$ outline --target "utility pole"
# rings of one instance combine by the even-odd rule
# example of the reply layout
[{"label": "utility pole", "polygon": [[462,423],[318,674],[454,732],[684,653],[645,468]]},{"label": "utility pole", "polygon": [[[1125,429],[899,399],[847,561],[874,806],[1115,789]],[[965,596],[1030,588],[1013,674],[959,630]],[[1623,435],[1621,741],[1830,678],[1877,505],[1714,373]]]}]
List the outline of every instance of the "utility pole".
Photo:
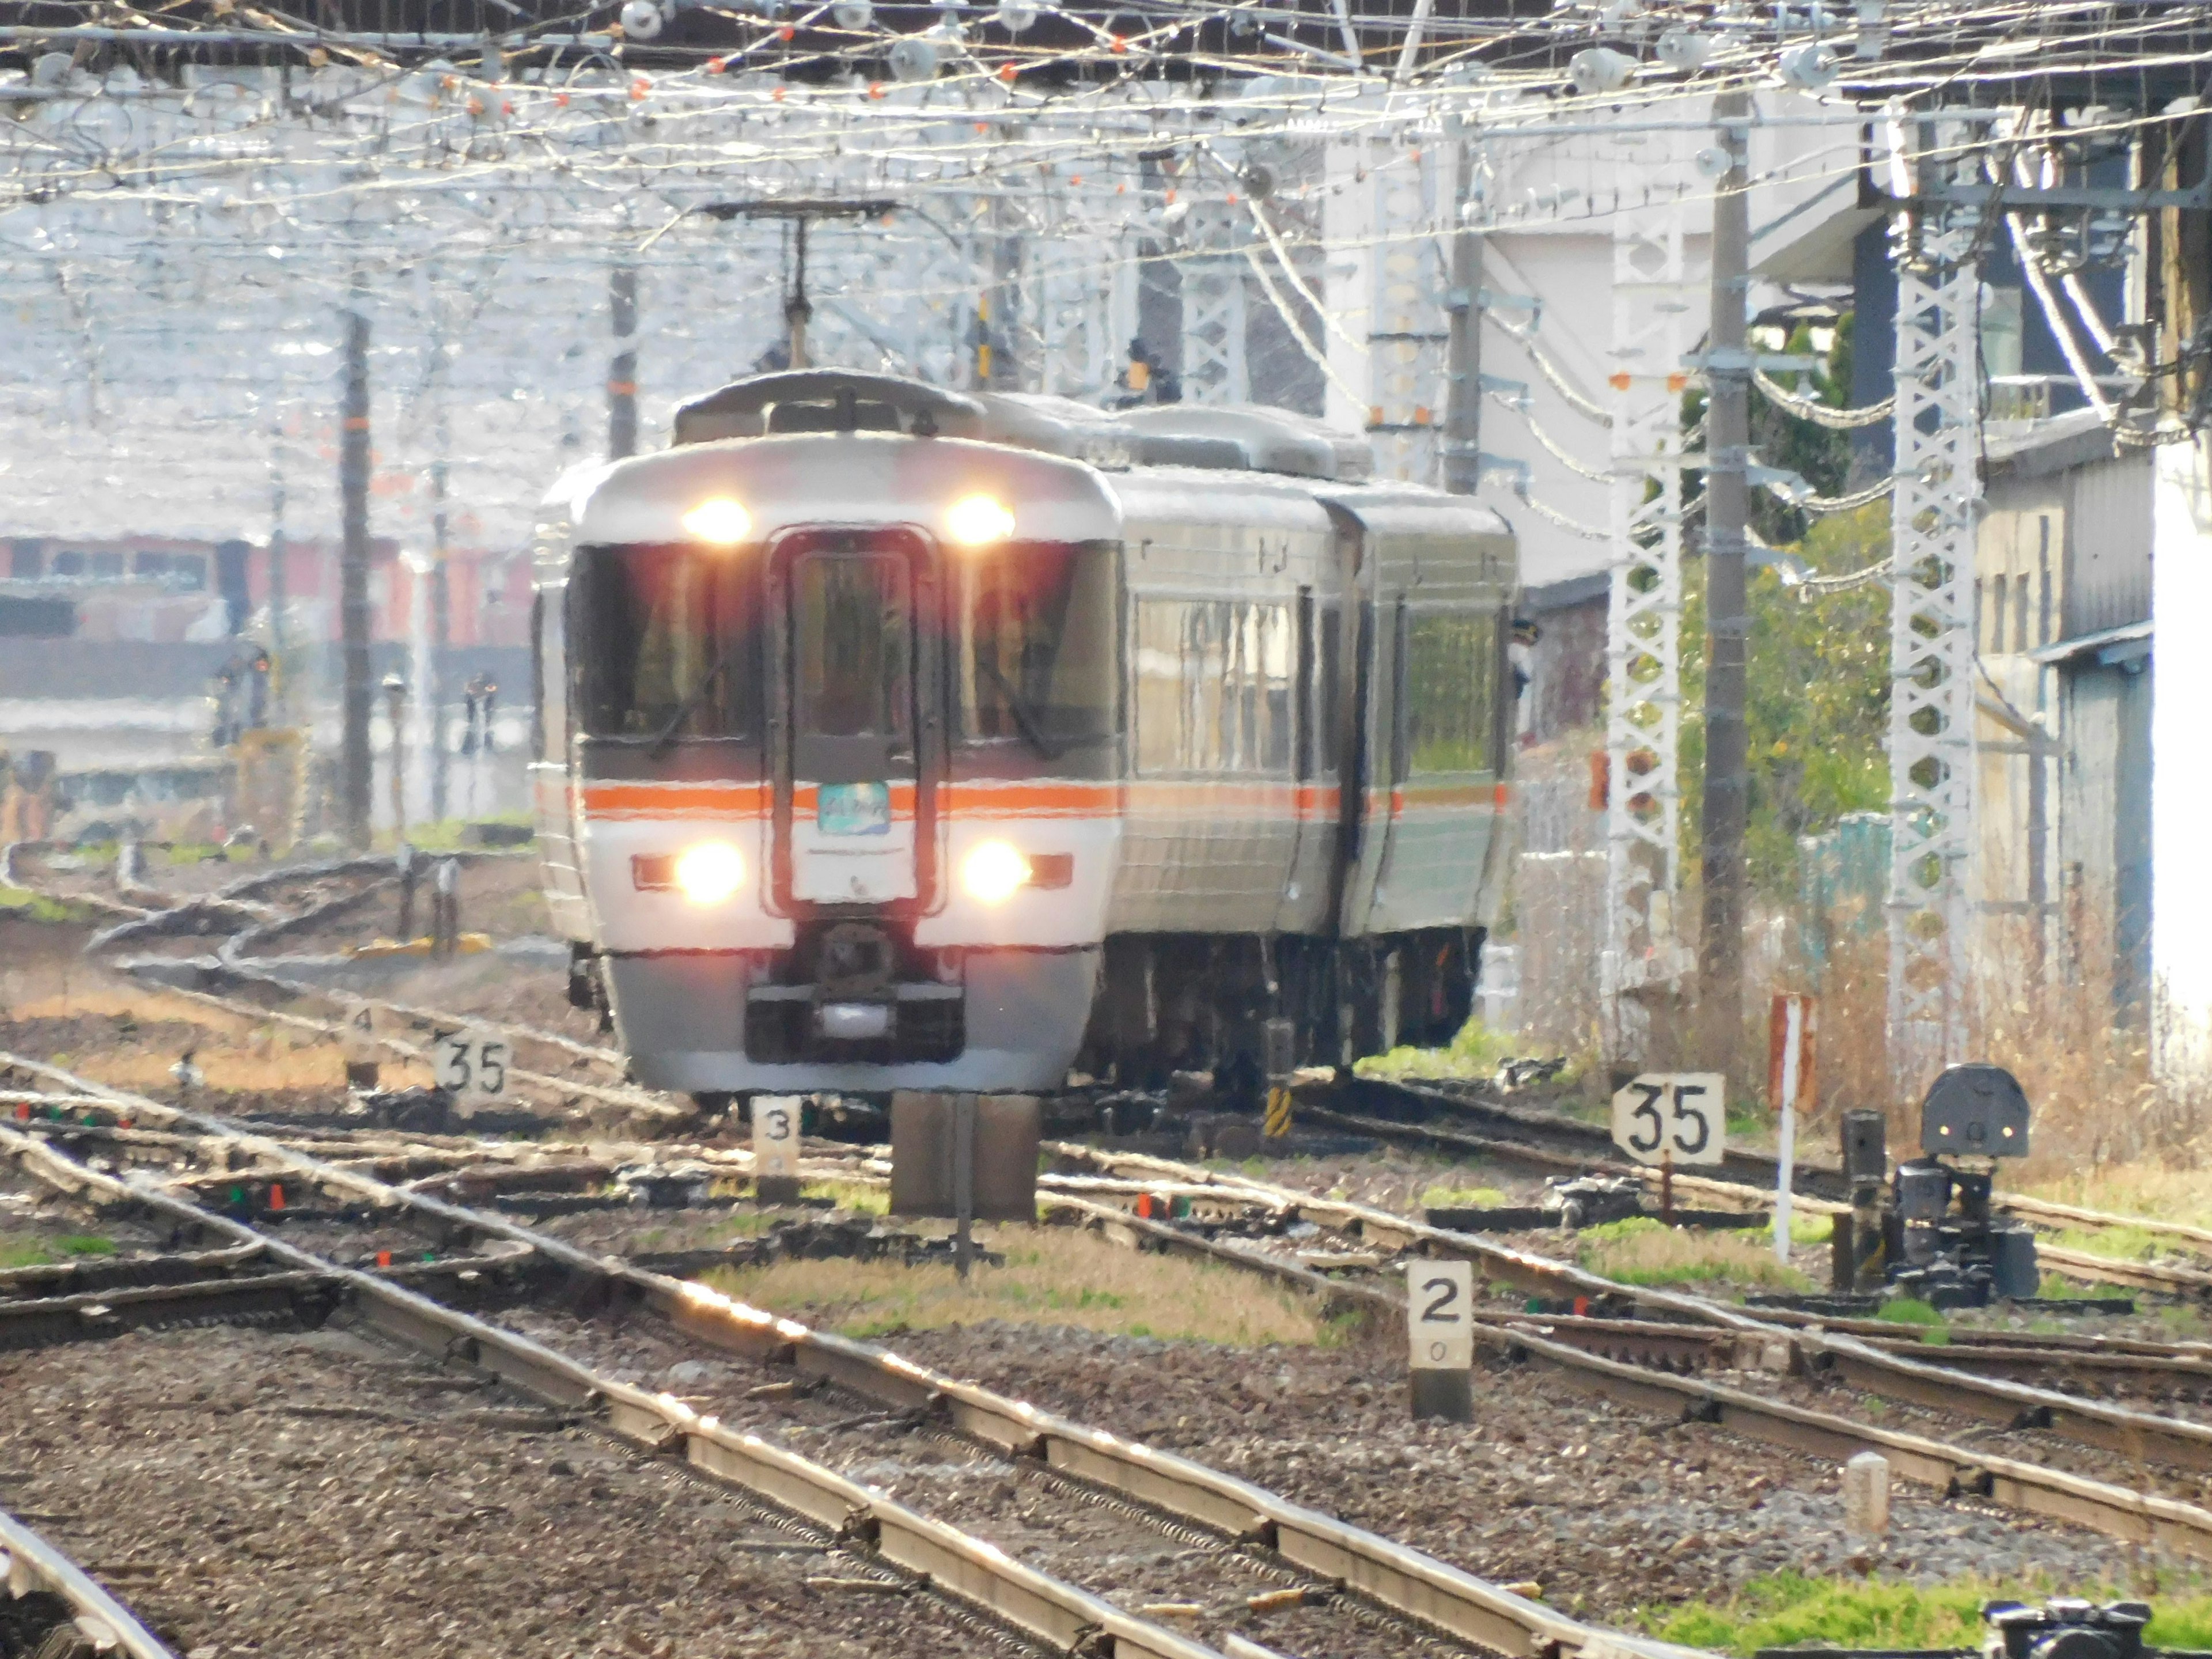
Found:
[{"label": "utility pole", "polygon": [[808,355],[807,330],[813,310],[806,291],[806,264],[809,218],[802,213],[793,217],[793,281],[784,306],[788,332],[787,368],[794,372],[811,367]]},{"label": "utility pole", "polygon": [[434,419],[435,454],[431,471],[433,562],[429,574],[430,647],[423,669],[425,682],[419,690],[427,720],[430,769],[430,821],[441,823],[447,816],[449,759],[447,730],[446,662],[451,643],[451,587],[449,575],[449,472],[450,431],[446,388],[440,386]]},{"label": "utility pole", "polygon": [[[1447,294],[1447,397],[1442,471],[1447,492],[1464,495],[1476,495],[1480,482],[1480,297],[1485,242],[1480,232],[1465,228],[1463,218],[1451,237],[1449,286]],[[1474,146],[1463,141],[1458,148],[1456,200],[1462,210],[1468,201],[1474,156]],[[1406,51],[1414,50],[1411,35]]]},{"label": "utility pole", "polygon": [[637,273],[635,266],[623,262],[612,267],[610,281],[611,326],[615,345],[607,383],[608,405],[608,457],[613,460],[635,455],[637,445],[636,374]]},{"label": "utility pole", "polygon": [[288,499],[283,447],[283,417],[281,406],[271,428],[270,529],[268,543],[268,581],[272,691],[272,718],[278,726],[286,724],[289,695],[288,635],[286,611],[288,601],[287,569],[289,546],[286,526]]},{"label": "utility pole", "polygon": [[1700,991],[1710,1062],[1734,1075],[1741,1023],[1745,863],[1747,802],[1746,542],[1751,363],[1746,340],[1749,221],[1746,156],[1750,94],[1738,89],[1717,95],[1713,112],[1730,165],[1720,181],[1713,210],[1705,486],[1708,657],[1705,707],[1705,741],[1701,834],[1703,892]]},{"label": "utility pole", "polygon": [[341,833],[350,846],[364,849],[371,841],[371,718],[375,686],[372,678],[368,580],[371,550],[368,514],[371,461],[368,358],[370,332],[364,280],[357,270],[353,278],[344,317],[342,413],[339,455],[343,537],[340,561],[340,609],[343,676],[339,804]]}]

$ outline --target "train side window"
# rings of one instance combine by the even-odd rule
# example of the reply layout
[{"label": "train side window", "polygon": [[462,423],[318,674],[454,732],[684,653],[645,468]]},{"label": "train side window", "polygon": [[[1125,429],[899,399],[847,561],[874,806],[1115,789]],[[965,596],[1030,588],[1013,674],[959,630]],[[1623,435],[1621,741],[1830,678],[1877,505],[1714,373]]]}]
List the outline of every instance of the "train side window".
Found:
[{"label": "train side window", "polygon": [[530,635],[532,722],[532,752],[533,758],[543,760],[547,757],[547,724],[545,715],[545,665],[546,656],[544,634],[547,610],[544,592],[541,590],[532,596]]},{"label": "train side window", "polygon": [[1295,647],[1291,606],[1219,600],[1143,599],[1136,605],[1136,759],[1139,772],[1238,772],[1287,774],[1292,759]]},{"label": "train side window", "polygon": [[1316,750],[1321,775],[1338,775],[1342,768],[1339,703],[1341,694],[1341,608],[1335,604],[1321,606],[1318,627],[1318,693],[1314,709]]},{"label": "train side window", "polygon": [[1311,588],[1301,587],[1298,592],[1296,617],[1296,753],[1294,775],[1302,781],[1314,775],[1315,745],[1314,738],[1317,713],[1315,692],[1316,605]]},{"label": "train side window", "polygon": [[1400,638],[1403,658],[1399,681],[1403,693],[1406,772],[1413,775],[1480,772],[1492,769],[1497,686],[1498,612],[1424,610],[1405,611]]}]

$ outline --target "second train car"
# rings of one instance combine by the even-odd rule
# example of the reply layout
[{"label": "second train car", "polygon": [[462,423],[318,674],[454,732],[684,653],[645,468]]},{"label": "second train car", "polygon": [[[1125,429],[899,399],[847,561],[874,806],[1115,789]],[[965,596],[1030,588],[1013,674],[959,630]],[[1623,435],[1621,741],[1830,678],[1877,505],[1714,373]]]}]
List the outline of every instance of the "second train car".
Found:
[{"label": "second train car", "polygon": [[1504,644],[1516,575],[1511,533],[1488,508],[1423,487],[1367,482],[1365,442],[1273,409],[1165,406],[1115,416],[1048,398],[957,394],[887,376],[808,370],[750,378],[682,407],[668,451],[571,472],[547,498],[534,538],[535,797],[551,912],[572,945],[572,995],[606,1006],[641,1082],[712,1098],[765,1091],[1056,1089],[1073,1069],[1134,1085],[1203,1069],[1231,1091],[1258,1086],[1269,1021],[1287,1022],[1295,1064],[1341,1064],[1404,1042],[1446,1042],[1466,1018],[1501,875],[1510,706]]}]

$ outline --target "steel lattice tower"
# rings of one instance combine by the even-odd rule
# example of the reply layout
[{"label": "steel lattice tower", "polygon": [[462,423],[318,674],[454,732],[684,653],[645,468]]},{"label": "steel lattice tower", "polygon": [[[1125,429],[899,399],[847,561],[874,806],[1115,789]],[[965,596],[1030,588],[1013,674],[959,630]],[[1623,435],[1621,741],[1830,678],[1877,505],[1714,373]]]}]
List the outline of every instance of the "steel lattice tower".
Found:
[{"label": "steel lattice tower", "polygon": [[[1899,219],[1894,231],[1897,283],[1891,714],[1892,856],[1887,909],[1889,947],[1887,1036],[1893,1093],[1901,1100],[1917,1099],[1938,1068],[1965,1058],[1971,920],[1967,866],[1974,844],[1975,641],[1972,632],[1973,560],[1979,488],[1980,411],[1978,367],[1979,208],[1952,201]],[[1979,153],[1959,155],[1972,133],[1962,121],[1922,125],[1920,184],[1979,185]]]},{"label": "steel lattice tower", "polygon": [[1638,993],[1678,981],[1692,959],[1674,933],[1679,873],[1681,562],[1680,396],[1688,381],[1683,362],[1704,307],[1685,268],[1681,211],[1672,206],[1623,212],[1616,220],[1613,248],[1610,530],[1612,553],[1608,633],[1607,933],[1600,969],[1604,1050],[1611,1060],[1640,1060],[1650,1025]]}]

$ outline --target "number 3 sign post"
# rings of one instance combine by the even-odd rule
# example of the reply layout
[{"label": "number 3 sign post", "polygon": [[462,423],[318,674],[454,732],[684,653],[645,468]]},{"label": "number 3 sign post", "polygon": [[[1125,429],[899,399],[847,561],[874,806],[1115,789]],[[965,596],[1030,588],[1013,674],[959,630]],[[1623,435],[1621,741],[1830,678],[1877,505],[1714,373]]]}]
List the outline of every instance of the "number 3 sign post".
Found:
[{"label": "number 3 sign post", "polygon": [[1722,1073],[1656,1073],[1639,1076],[1613,1097],[1612,1128],[1614,1144],[1639,1163],[1662,1168],[1662,1217],[1672,1218],[1672,1172],[1674,1164],[1718,1164],[1723,1160],[1725,1125],[1724,1105],[1725,1079]]},{"label": "number 3 sign post", "polygon": [[798,1202],[802,1187],[798,1168],[803,1097],[796,1096],[756,1096],[751,1102],[756,1201],[761,1206],[787,1205]]},{"label": "number 3 sign post", "polygon": [[1466,1422],[1472,1420],[1471,1370],[1473,1361],[1473,1273],[1468,1261],[1421,1261],[1412,1262],[1407,1268],[1412,1416]]}]

